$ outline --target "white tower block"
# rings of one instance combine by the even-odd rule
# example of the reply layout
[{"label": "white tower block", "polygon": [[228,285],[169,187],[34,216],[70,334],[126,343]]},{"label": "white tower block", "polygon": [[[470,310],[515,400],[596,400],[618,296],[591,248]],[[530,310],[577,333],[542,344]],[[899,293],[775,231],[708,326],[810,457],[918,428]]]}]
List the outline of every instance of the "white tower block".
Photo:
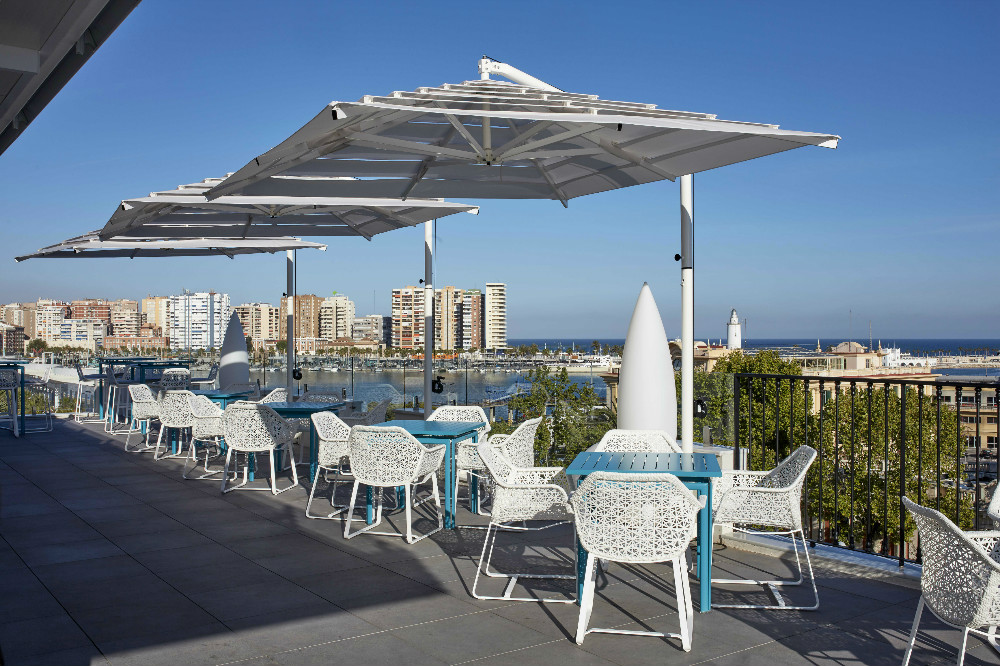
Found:
[{"label": "white tower block", "polygon": [[237,383],[246,383],[250,382],[249,373],[249,362],[244,333],[237,314],[234,310],[231,316],[227,327],[221,351],[221,357],[218,377],[219,387],[224,388],[230,384]]},{"label": "white tower block", "polygon": [[732,350],[741,349],[741,327],[736,310],[732,308],[731,317],[727,326],[727,349]]},{"label": "white tower block", "polygon": [[659,312],[648,284],[644,283],[636,303],[628,330],[619,374],[618,395],[618,428],[630,430],[663,430],[676,438],[677,428],[677,404],[675,380],[668,342]]}]

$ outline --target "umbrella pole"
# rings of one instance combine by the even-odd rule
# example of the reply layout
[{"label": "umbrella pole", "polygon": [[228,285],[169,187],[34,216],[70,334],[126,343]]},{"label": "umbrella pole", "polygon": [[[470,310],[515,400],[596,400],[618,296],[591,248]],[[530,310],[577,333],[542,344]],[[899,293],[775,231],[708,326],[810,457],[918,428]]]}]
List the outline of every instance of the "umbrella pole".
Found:
[{"label": "umbrella pole", "polygon": [[433,366],[434,328],[434,291],[432,283],[433,279],[433,248],[434,228],[435,220],[424,222],[425,269],[424,288],[424,379],[423,409],[425,421],[431,414],[431,395]]},{"label": "umbrella pole", "polygon": [[294,288],[295,250],[287,250],[286,255],[286,300],[287,304],[286,323],[286,387],[290,401],[293,394],[294,346]]},{"label": "umbrella pole", "polygon": [[681,275],[682,297],[681,330],[682,353],[681,358],[681,441],[684,452],[691,453],[693,445],[693,411],[694,407],[693,388],[693,267],[693,199],[692,182],[693,178],[691,174],[680,176],[681,232]]}]

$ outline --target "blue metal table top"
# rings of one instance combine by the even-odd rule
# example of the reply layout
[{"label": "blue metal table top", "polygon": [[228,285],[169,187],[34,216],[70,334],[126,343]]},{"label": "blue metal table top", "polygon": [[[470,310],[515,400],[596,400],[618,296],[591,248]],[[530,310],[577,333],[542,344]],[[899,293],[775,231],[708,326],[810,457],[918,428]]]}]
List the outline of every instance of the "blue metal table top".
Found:
[{"label": "blue metal table top", "polygon": [[209,397],[226,398],[231,398],[250,395],[253,391],[239,391],[235,392],[210,389],[197,389],[190,392],[196,395],[201,395]]},{"label": "blue metal table top", "polygon": [[316,412],[340,409],[344,406],[345,402],[301,402],[278,402],[260,403],[273,409],[280,414],[284,416],[306,416]]},{"label": "blue metal table top", "polygon": [[481,422],[440,421],[406,420],[392,420],[375,425],[381,427],[400,427],[406,430],[415,437],[420,437],[450,439],[466,435],[477,430],[485,424]]},{"label": "blue metal table top", "polygon": [[722,473],[716,456],[712,454],[696,453],[687,454],[681,453],[655,453],[633,452],[618,453],[602,452],[583,452],[578,455],[566,469],[566,474],[580,476],[599,471],[634,473],[670,473],[680,478],[691,477],[705,478],[710,477],[721,477]]}]

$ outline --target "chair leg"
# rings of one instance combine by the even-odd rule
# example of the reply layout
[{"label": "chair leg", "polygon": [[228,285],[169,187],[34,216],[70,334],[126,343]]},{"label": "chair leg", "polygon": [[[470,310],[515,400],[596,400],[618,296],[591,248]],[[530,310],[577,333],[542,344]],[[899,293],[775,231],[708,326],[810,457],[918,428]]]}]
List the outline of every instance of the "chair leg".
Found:
[{"label": "chair leg", "polygon": [[[793,580],[712,579],[711,583],[726,584],[733,584],[758,585],[767,587],[778,603],[771,605],[734,604],[720,604],[713,602],[712,608],[791,610],[817,610],[819,606],[818,591],[807,545],[802,528],[785,533],[777,532],[769,534],[788,534],[791,539],[798,569],[798,578]],[[808,572],[813,592],[814,602],[811,606],[789,606],[779,591],[778,587],[802,585],[806,568]],[[800,558],[796,536],[801,540],[806,564],[804,569]],[[748,530],[742,530],[751,533],[755,533]]]},{"label": "chair leg", "polygon": [[[491,572],[490,568],[497,535],[505,527],[491,521],[488,527],[475,577],[472,592],[474,597],[485,600],[526,601],[545,603],[576,603],[576,598],[528,597],[512,597],[511,595],[519,579],[553,579],[576,580],[576,574],[544,574]],[[508,582],[505,587],[502,596],[484,595],[478,593],[477,588],[480,573],[492,578],[506,578]]]},{"label": "chair leg", "polygon": [[578,644],[583,644],[587,632],[587,628],[592,613],[596,579],[596,557],[589,556],[585,572],[584,585],[580,602],[580,609],[575,642]]},{"label": "chair leg", "polygon": [[349,507],[346,513],[346,518],[344,526],[344,538],[349,539],[366,532],[378,535],[399,536],[399,534],[394,532],[371,532],[374,528],[380,525],[382,518],[382,507],[383,501],[381,489],[383,488],[378,488],[378,496],[375,519],[372,524],[351,533],[350,528],[351,524],[354,520],[353,513],[359,489],[361,485],[359,481],[355,480]]},{"label": "chair leg", "polygon": [[690,587],[686,567],[682,559],[678,557],[672,561],[680,627],[680,636],[683,650],[689,652],[691,648],[693,629],[693,610],[691,600]]},{"label": "chair leg", "polygon": [[906,651],[903,659],[902,666],[908,666],[913,648],[915,644],[917,634],[924,606],[924,600],[922,595],[919,599],[913,622]]},{"label": "chair leg", "polygon": [[964,662],[964,657],[966,652],[967,642],[969,631],[969,627],[963,627],[962,641],[959,652],[957,662],[957,666],[963,666]]}]

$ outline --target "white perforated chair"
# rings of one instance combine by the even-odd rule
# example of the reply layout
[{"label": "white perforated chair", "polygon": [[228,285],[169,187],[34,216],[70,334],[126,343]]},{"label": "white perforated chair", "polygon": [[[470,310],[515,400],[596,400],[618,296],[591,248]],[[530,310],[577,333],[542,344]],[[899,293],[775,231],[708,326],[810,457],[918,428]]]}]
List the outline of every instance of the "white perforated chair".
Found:
[{"label": "white perforated chair", "polygon": [[[351,430],[349,441],[351,467],[355,480],[344,530],[345,540],[363,533],[391,536],[403,536],[408,543],[413,544],[443,529],[443,517],[437,480],[437,472],[443,461],[446,445],[426,446],[401,427],[355,426]],[[373,531],[382,522],[384,488],[395,488],[404,486],[406,531],[405,536],[398,532],[384,531]],[[376,520],[372,524],[353,532],[350,531],[357,496],[361,485],[367,485],[374,489],[377,496]],[[429,532],[415,537],[412,528],[412,508],[433,498],[437,515],[437,527]],[[429,497],[415,503],[416,486],[430,482],[432,491]]]},{"label": "white perforated chair", "polygon": [[343,421],[350,426],[364,425],[365,426],[378,424],[386,422],[386,415],[390,400],[386,399],[381,401],[374,407],[366,412],[356,413],[349,416],[342,417]]},{"label": "white perforated chair", "polygon": [[[713,583],[767,586],[777,602],[773,605],[742,605],[713,603],[714,608],[741,608],[787,610],[816,610],[819,606],[818,593],[802,524],[800,500],[807,473],[817,454],[814,448],[802,445],[770,471],[724,471],[722,477],[713,484],[714,523],[733,523],[735,530],[752,534],[789,535],[795,553],[798,576],[796,580],[711,579]],[[796,537],[801,542],[815,602],[808,606],[795,606],[787,604],[778,588],[784,586],[797,586],[803,583],[804,577]],[[759,532],[736,525],[753,525],[771,528],[764,532]]]},{"label": "white perforated chair", "polygon": [[1000,618],[1000,531],[964,532],[938,511],[921,506],[904,497],[903,502],[916,521],[920,539],[922,557],[921,592],[902,665],[908,666],[913,650],[923,610],[925,606],[941,621],[963,631],[957,662],[959,666],[963,665],[968,635],[971,632],[987,640],[996,651],[1000,652],[996,636]]},{"label": "white perforated chair", "polygon": [[[213,470],[209,468],[209,457],[221,455],[221,448],[224,435],[222,422],[223,418],[223,410],[215,403],[206,396],[191,394],[188,399],[193,419],[189,455],[185,460],[182,477],[186,479],[203,479],[212,477],[220,473],[221,469]],[[203,472],[197,476],[188,476],[198,467],[198,452],[199,446],[204,454]],[[187,467],[190,461],[191,467]]]},{"label": "white perforated chair", "polygon": [[[154,450],[156,446],[150,444],[150,432],[153,421],[159,421],[159,403],[149,387],[144,384],[133,384],[128,386],[128,390],[131,401],[131,419],[124,447],[125,452],[139,452]],[[132,434],[142,433],[141,423],[145,426],[145,432],[139,445],[135,448],[130,448],[129,442]]]},{"label": "white perforated chair", "polygon": [[606,432],[600,441],[588,450],[598,452],[643,452],[666,453],[682,453],[681,448],[666,430],[635,430],[613,429]]},{"label": "white perforated chair", "polygon": [[85,374],[81,365],[78,361],[73,364],[78,375],[78,385],[73,419],[77,422],[100,422],[102,419],[83,419],[84,412],[81,411],[83,401],[84,387],[92,389],[92,400],[96,401],[96,393],[98,382],[102,377],[100,373],[89,374]]},{"label": "white perforated chair", "polygon": [[[690,651],[693,631],[693,607],[685,559],[689,543],[695,532],[698,512],[704,508],[706,498],[699,499],[673,475],[596,472],[585,477],[571,499],[577,534],[581,544],[588,552],[576,639],[580,645],[589,632],[680,638],[684,651]],[[680,626],[679,634],[588,627],[593,607],[596,582],[596,563],[597,559],[634,564],[672,563]]]},{"label": "white perforated chair", "polygon": [[995,529],[1000,530],[1000,482],[995,484],[993,494],[990,502],[987,508],[987,515],[991,520]]},{"label": "white perforated chair", "polygon": [[277,388],[272,390],[261,398],[259,401],[260,404],[264,404],[274,402],[290,402],[289,394],[286,388]]},{"label": "white perforated chair", "polygon": [[310,418],[317,434],[318,442],[318,470],[312,485],[304,514],[309,518],[331,519],[344,511],[348,505],[339,506],[335,504],[337,480],[331,483],[330,505],[336,510],[326,515],[318,515],[310,513],[310,509],[318,483],[321,470],[325,479],[330,472],[342,477],[345,473],[344,468],[349,459],[350,451],[349,438],[352,430],[331,411],[313,413]]},{"label": "white perforated chair", "polygon": [[[221,490],[224,494],[238,489],[253,490],[269,490],[276,495],[299,485],[291,443],[294,433],[294,428],[272,409],[265,404],[239,401],[227,406],[223,418],[223,428],[225,441],[227,448]],[[249,467],[249,457],[261,453],[268,453],[270,468],[270,488],[247,487]],[[291,461],[292,483],[284,488],[278,489],[276,478],[277,472],[275,454],[280,449],[286,452]],[[242,482],[233,486],[228,485],[230,462],[236,465],[235,457],[240,453],[245,454],[247,458]]]},{"label": "white perforated chair", "polygon": [[[573,603],[576,599],[563,597],[512,597],[512,592],[520,579],[576,579],[576,574],[547,574],[532,572],[498,572],[490,569],[497,533],[508,530],[523,531],[544,529],[564,523],[572,517],[566,488],[556,482],[564,469],[560,467],[516,467],[495,447],[488,441],[478,445],[479,457],[495,485],[491,517],[472,588],[472,595],[478,599],[562,603]],[[504,578],[508,581],[501,596],[479,594],[478,587],[481,573],[491,578]],[[546,523],[543,527],[527,527],[527,521],[542,521]],[[523,523],[519,527],[512,523]]]},{"label": "white perforated chair", "polygon": [[[471,490],[473,483],[479,484],[484,479],[488,478],[485,467],[479,457],[477,448],[479,442],[485,442],[491,428],[485,412],[481,406],[453,406],[449,405],[436,408],[427,421],[475,422],[482,422],[484,425],[478,429],[477,442],[467,441],[460,442],[455,452],[456,472],[456,480],[460,482],[463,472],[468,475],[468,483]],[[457,491],[453,498],[453,514],[457,513]],[[480,502],[478,514],[486,515]],[[470,511],[472,498],[470,490]]]},{"label": "white perforated chair", "polygon": [[157,384],[161,391],[178,390],[189,390],[191,386],[191,378],[190,371],[185,368],[169,368],[164,370]]},{"label": "white perforated chair", "polygon": [[20,389],[20,384],[19,371],[14,369],[0,369],[0,395],[5,396],[6,408],[6,414],[0,417],[10,421],[12,430],[15,437],[19,437],[20,433],[19,427],[18,412],[19,407],[17,399],[17,393]]},{"label": "white perforated chair", "polygon": [[105,411],[105,432],[113,434],[121,434],[116,428],[118,423],[128,423],[128,419],[121,416],[129,411],[129,397],[128,386],[139,383],[131,379],[131,368],[126,365],[108,365],[105,380],[107,384],[107,401]]},{"label": "white perforated chair", "polygon": [[[191,409],[189,398],[193,395],[189,390],[169,390],[160,393],[158,400],[158,415],[160,426],[154,453],[154,459],[184,457],[184,443],[189,435],[194,424],[194,415]],[[176,432],[177,442],[176,452],[166,453],[170,442],[163,442],[164,434],[172,431]],[[160,453],[162,445],[164,452]]]},{"label": "white perforated chair", "polygon": [[501,452],[514,467],[529,468],[534,466],[535,453],[534,446],[536,433],[541,424],[543,417],[538,417],[522,422],[511,434],[495,434],[490,438],[489,443],[499,448]]}]

